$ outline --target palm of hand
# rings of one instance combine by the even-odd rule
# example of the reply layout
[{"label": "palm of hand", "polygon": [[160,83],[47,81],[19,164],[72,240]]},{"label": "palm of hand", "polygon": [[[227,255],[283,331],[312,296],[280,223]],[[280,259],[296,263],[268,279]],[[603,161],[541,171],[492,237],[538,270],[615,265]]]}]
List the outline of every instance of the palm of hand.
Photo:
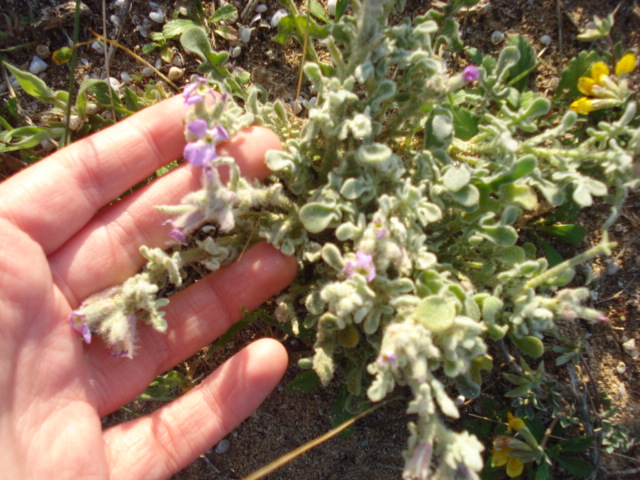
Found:
[{"label": "palm of hand", "polygon": [[[134,360],[112,357],[99,340],[85,347],[68,325],[69,312],[90,294],[124,280],[141,266],[138,245],[165,246],[167,230],[153,205],[174,203],[199,184],[198,173],[184,166],[111,206],[98,211],[113,198],[180,155],[184,142],[181,130],[183,108],[177,98],[149,108],[126,121],[63,150],[0,185],[0,364],[2,369],[0,407],[0,458],[8,478],[43,478],[50,476],[69,478],[167,478],[210,447],[254,410],[279,379],[286,365],[286,352],[273,340],[258,341],[236,355],[197,388],[150,415],[103,431],[100,418],[133,399],[157,376],[225,331],[241,314],[242,307],[253,308],[288,284],[295,274],[295,261],[260,243],[239,260],[175,296],[166,311],[170,329],[166,337],[143,327],[139,338],[140,350]],[[265,150],[278,147],[278,140],[268,131],[257,129],[241,133],[226,146],[248,177],[264,177],[268,172],[262,161]]]}]

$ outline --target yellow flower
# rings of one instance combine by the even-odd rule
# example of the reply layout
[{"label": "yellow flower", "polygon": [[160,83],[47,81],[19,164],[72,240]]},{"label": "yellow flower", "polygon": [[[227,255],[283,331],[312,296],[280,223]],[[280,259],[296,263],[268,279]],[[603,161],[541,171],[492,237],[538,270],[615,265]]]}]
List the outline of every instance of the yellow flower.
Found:
[{"label": "yellow flower", "polygon": [[601,85],[605,82],[605,78],[609,75],[609,69],[607,65],[603,62],[596,62],[591,68],[590,72],[590,76],[596,84]]},{"label": "yellow flower", "polygon": [[515,430],[516,432],[523,428],[525,428],[525,422],[520,418],[516,417],[510,412],[508,412],[508,427],[509,431]]},{"label": "yellow flower", "polygon": [[593,100],[586,97],[583,97],[570,104],[570,109],[581,115],[587,115],[594,110],[593,104]]},{"label": "yellow flower", "polygon": [[620,75],[631,73],[635,69],[636,65],[636,59],[634,55],[629,53],[622,57],[616,66],[616,76],[622,76]]},{"label": "yellow flower", "polygon": [[494,447],[492,451],[492,458],[491,463],[493,467],[506,466],[506,473],[511,478],[515,478],[521,475],[524,468],[524,463],[518,458],[511,455],[512,450],[509,446],[511,438],[506,436],[499,436],[494,438],[493,443]]},{"label": "yellow flower", "polygon": [[578,83],[578,89],[582,94],[587,95],[592,95],[594,86],[598,84],[590,77],[580,77]]}]

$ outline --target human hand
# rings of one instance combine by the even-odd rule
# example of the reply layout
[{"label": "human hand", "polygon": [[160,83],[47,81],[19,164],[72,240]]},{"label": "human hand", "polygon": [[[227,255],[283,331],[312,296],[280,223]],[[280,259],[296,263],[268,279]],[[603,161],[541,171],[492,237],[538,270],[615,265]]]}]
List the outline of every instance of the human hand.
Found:
[{"label": "human hand", "polygon": [[[99,339],[86,346],[69,324],[69,313],[91,294],[124,281],[142,266],[139,245],[166,247],[168,227],[162,225],[166,217],[152,208],[156,205],[177,203],[190,190],[200,188],[200,173],[187,165],[174,170],[112,205],[108,202],[182,154],[185,143],[182,122],[185,108],[177,97],[148,108],[130,118],[61,150],[0,184],[0,412],[0,461],[3,478],[149,479],[170,477],[223,437],[257,407],[282,376],[287,364],[286,352],[278,342],[268,339],[257,341],[234,356],[193,390],[150,415],[102,431],[101,418],[137,397],[153,379],[216,338],[242,315],[242,307],[252,309],[285,287],[295,277],[296,263],[265,244],[257,244],[237,261],[173,296],[166,310],[169,329],[165,336],[142,326],[135,360],[113,357]],[[236,158],[246,178],[264,178],[269,172],[263,161],[266,150],[280,147],[277,136],[264,128],[250,128],[219,147],[221,152]]]}]

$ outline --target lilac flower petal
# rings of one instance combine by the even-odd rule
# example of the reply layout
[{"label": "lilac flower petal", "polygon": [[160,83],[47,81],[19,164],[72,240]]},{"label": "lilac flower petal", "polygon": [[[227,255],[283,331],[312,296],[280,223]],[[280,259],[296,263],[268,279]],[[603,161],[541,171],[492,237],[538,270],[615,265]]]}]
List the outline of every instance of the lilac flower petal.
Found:
[{"label": "lilac flower petal", "polygon": [[206,121],[202,119],[196,119],[189,123],[187,127],[188,130],[195,135],[200,139],[203,139],[207,134],[208,130],[208,126]]},{"label": "lilac flower petal", "polygon": [[186,241],[186,237],[182,231],[179,229],[175,228],[170,231],[169,236],[170,237],[178,241],[179,242],[183,243]]},{"label": "lilac flower petal", "polygon": [[470,65],[466,67],[465,67],[463,71],[463,79],[466,83],[470,83],[478,79],[479,73],[478,69],[479,68],[474,65]]},{"label": "lilac flower petal", "polygon": [[193,95],[189,97],[185,97],[183,104],[186,106],[190,106],[203,101],[203,97],[197,95]]},{"label": "lilac flower petal", "polygon": [[214,144],[208,144],[201,141],[193,143],[188,143],[185,147],[183,156],[191,165],[196,167],[200,166],[207,165],[214,159],[217,158],[216,148]]},{"label": "lilac flower petal", "polygon": [[90,344],[92,336],[90,329],[86,323],[85,319],[85,315],[76,311],[72,311],[69,316],[70,324],[72,329],[81,334],[86,344]]},{"label": "lilac flower petal", "polygon": [[346,273],[349,279],[352,277],[355,272],[355,268],[356,268],[354,263],[350,261],[347,261],[344,266],[342,272],[342,273]]},{"label": "lilac flower petal", "polygon": [[224,142],[229,140],[229,135],[225,128],[220,125],[216,125],[213,130],[214,131],[214,135],[213,135],[216,143]]}]

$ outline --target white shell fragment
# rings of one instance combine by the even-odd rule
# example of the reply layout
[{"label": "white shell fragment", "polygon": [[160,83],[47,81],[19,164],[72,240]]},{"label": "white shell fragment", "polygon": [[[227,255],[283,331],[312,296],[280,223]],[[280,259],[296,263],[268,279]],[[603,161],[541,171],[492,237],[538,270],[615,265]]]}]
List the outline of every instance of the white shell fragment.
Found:
[{"label": "white shell fragment", "polygon": [[174,66],[172,66],[169,70],[168,75],[167,75],[170,80],[175,81],[180,79],[184,77],[184,69]]},{"label": "white shell fragment", "polygon": [[223,439],[216,445],[215,449],[215,453],[221,454],[225,453],[229,450],[230,446],[230,441],[227,439]]},{"label": "white shell fragment", "polygon": [[272,28],[276,28],[278,25],[281,19],[288,15],[288,13],[285,9],[280,9],[273,15],[270,21],[270,24]]},{"label": "white shell fragment", "polygon": [[232,48],[230,53],[231,57],[236,58],[240,56],[242,52],[242,50],[240,46],[236,46]]},{"label": "white shell fragment", "polygon": [[165,18],[164,13],[162,10],[156,10],[149,13],[149,18],[154,22],[160,24],[164,23]]},{"label": "white shell fragment", "polygon": [[153,75],[153,69],[147,66],[148,67],[144,67],[142,71],[142,75],[145,77],[149,77]]},{"label": "white shell fragment", "polygon": [[625,363],[623,362],[619,362],[616,367],[616,369],[619,374],[623,374],[625,373],[627,368]]},{"label": "white shell fragment", "polygon": [[335,17],[336,13],[337,0],[328,0],[327,5],[327,9],[330,14],[330,15]]},{"label": "white shell fragment", "polygon": [[249,43],[250,39],[251,39],[252,29],[250,28],[244,27],[240,27],[238,30],[239,36],[241,41],[246,44]]},{"label": "white shell fragment", "polygon": [[548,46],[551,44],[552,40],[550,36],[548,35],[543,35],[540,40],[543,45]]},{"label": "white shell fragment", "polygon": [[104,52],[104,47],[102,43],[103,42],[95,41],[91,44],[91,48],[99,54],[103,54]]},{"label": "white shell fragment", "polygon": [[494,31],[491,35],[491,42],[495,44],[497,44],[501,43],[504,39],[504,34],[500,31]]},{"label": "white shell fragment", "polygon": [[113,77],[109,77],[108,80],[109,85],[110,85],[113,90],[117,91],[120,89],[121,85],[121,84],[117,79]]},{"label": "white shell fragment", "polygon": [[122,82],[126,84],[131,83],[131,79],[130,75],[126,72],[122,72],[120,75]]},{"label": "white shell fragment", "polygon": [[73,131],[77,131],[83,124],[84,123],[82,119],[79,115],[71,115],[69,118],[69,128]]},{"label": "white shell fragment", "polygon": [[263,13],[267,11],[267,6],[263,4],[256,5],[255,12],[259,13]]},{"label": "white shell fragment", "polygon": [[47,69],[48,65],[47,63],[37,56],[34,56],[31,61],[29,68],[29,70],[32,74],[36,75],[43,72]]}]

